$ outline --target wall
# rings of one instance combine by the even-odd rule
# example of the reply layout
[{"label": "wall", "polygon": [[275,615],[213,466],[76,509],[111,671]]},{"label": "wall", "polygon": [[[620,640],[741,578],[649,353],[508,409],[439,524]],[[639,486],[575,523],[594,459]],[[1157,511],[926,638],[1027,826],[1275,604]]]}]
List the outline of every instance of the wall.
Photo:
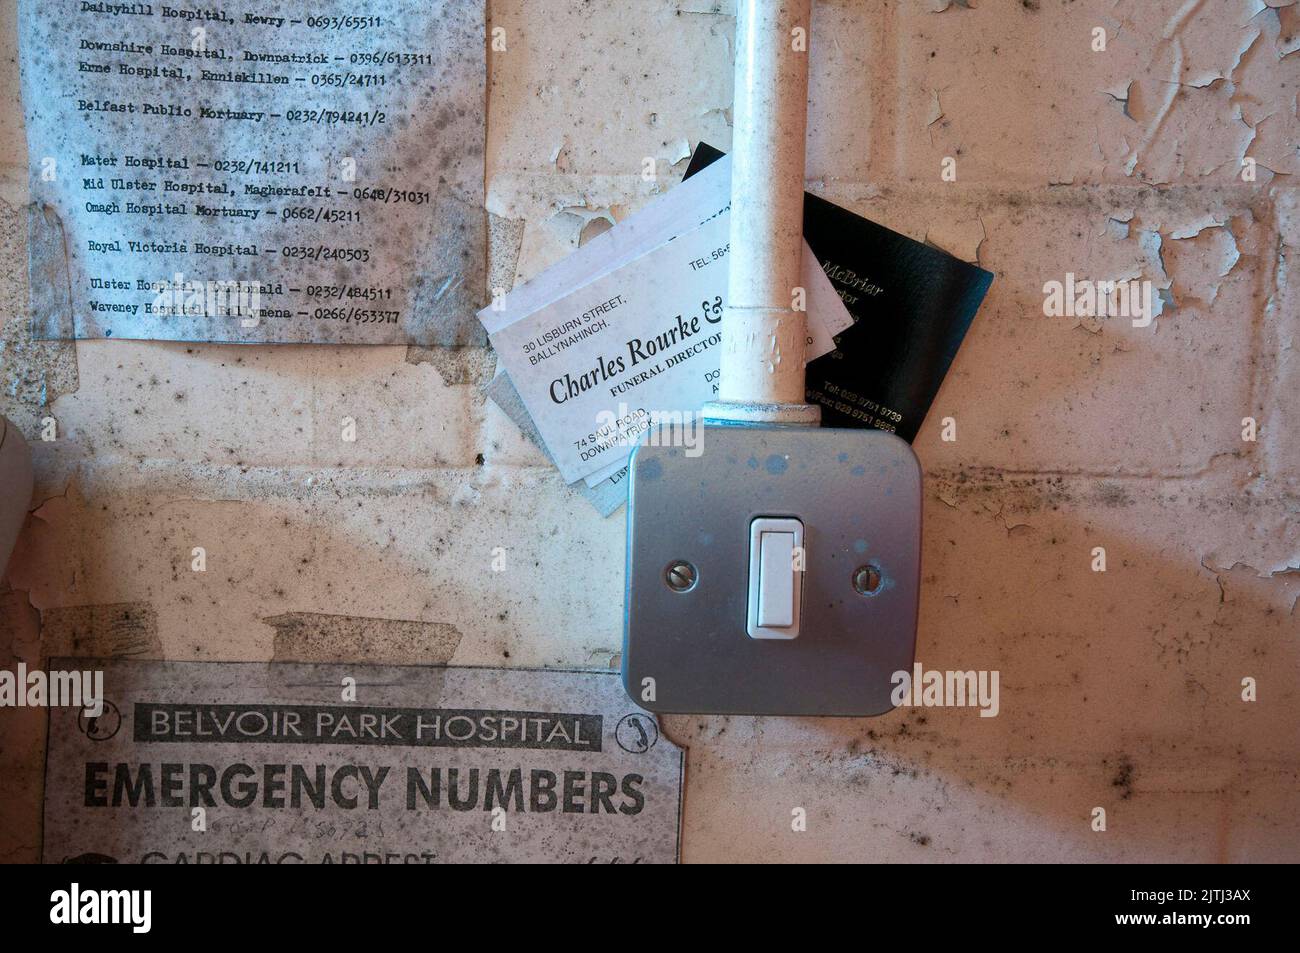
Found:
[{"label": "wall", "polygon": [[[915,445],[927,473],[919,659],[928,667],[1001,670],[1001,714],[989,719],[961,709],[914,709],[871,720],[665,718],[665,731],[690,749],[683,845],[685,860],[1300,860],[1300,700],[1296,685],[1300,623],[1300,304],[1299,5],[1261,0],[814,0],[808,171],[810,190],[996,272],[993,287]],[[332,614],[336,657],[530,666],[614,666],[621,634],[623,512],[602,521],[480,393],[495,361],[482,350],[32,342],[26,332],[25,159],[14,47],[15,0],[2,0],[0,21],[0,305],[0,407],[35,443],[38,495],[0,602],[0,651],[28,661],[87,646],[183,660],[292,658],[300,613]],[[506,28],[507,51],[491,54],[487,177],[495,280],[526,279],[675,183],[696,141],[729,146],[733,7],[708,0],[491,0],[491,24]],[[36,856],[43,719],[13,713],[0,724],[0,858]],[[1067,274],[1154,281],[1164,308],[1152,326],[1043,315],[1043,284]],[[58,441],[35,441],[43,416],[58,419]],[[208,573],[187,571],[194,545],[208,549]],[[357,442],[338,440],[341,416],[358,420]],[[658,181],[641,181],[643,156],[658,159]],[[489,571],[496,546],[508,549],[507,572]],[[1258,679],[1258,702],[1241,701],[1245,676]],[[940,440],[941,418],[955,417],[958,440]],[[1090,829],[1093,807],[1107,808],[1107,832]],[[791,831],[792,808],[808,811],[807,832]],[[1095,546],[1107,549],[1107,572],[1090,570]],[[943,157],[956,159],[957,181],[940,181]],[[1241,439],[1246,416],[1259,421],[1258,440]],[[1242,157],[1256,159],[1256,180],[1242,182]],[[375,618],[422,623],[398,634]],[[1092,51],[1094,27],[1106,30],[1107,50]]]}]

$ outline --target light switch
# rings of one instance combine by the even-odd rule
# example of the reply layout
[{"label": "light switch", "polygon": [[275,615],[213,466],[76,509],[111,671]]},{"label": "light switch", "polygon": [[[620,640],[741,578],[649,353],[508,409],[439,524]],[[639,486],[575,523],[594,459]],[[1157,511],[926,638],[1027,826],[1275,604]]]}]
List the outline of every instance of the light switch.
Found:
[{"label": "light switch", "polygon": [[758,517],[751,522],[749,536],[750,570],[748,589],[747,632],[752,638],[775,639],[792,639],[798,637],[803,575],[803,523],[795,518]]},{"label": "light switch", "polygon": [[793,572],[794,534],[786,532],[761,532],[760,537],[760,551],[758,625],[762,627],[789,627],[793,625],[794,599],[794,576]]}]

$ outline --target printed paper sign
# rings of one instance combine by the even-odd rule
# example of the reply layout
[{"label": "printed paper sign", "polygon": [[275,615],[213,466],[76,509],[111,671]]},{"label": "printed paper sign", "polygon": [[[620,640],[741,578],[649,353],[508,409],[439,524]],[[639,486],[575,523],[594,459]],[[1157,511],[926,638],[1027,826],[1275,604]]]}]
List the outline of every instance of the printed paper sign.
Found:
[{"label": "printed paper sign", "polygon": [[629,702],[616,673],[463,668],[261,663],[94,662],[61,660],[50,665],[68,669],[104,668],[103,714],[92,718],[79,709],[52,708],[45,786],[44,859],[46,863],[353,863],[528,862],[625,863],[676,861],[685,753],[661,735],[655,717]]},{"label": "printed paper sign", "polygon": [[212,341],[455,344],[483,343],[483,331],[471,316],[485,296],[483,181],[485,98],[484,4],[479,0],[376,0],[361,6],[333,1],[274,4],[230,0],[218,6],[23,0],[20,16],[22,82],[30,163],[32,300],[35,332],[42,337],[114,337]]}]

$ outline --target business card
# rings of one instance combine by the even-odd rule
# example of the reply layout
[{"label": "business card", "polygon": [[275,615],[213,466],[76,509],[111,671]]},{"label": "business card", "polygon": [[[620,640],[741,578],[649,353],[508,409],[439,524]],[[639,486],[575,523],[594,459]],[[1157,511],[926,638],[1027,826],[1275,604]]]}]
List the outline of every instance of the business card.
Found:
[{"label": "business card", "polygon": [[[534,444],[550,459],[550,455],[532,419],[507,374],[499,368],[485,388],[485,393],[519,428],[525,437]],[[572,488],[589,503],[603,517],[607,517],[619,509],[626,501],[626,477],[629,467],[622,467],[611,477],[590,488],[583,483],[572,484]]]},{"label": "business card", "polygon": [[[853,319],[852,326],[837,335],[835,350],[807,364],[807,400],[822,407],[822,427],[876,427],[913,441],[992,281],[992,273],[870,221],[809,193],[805,195],[804,238]],[[713,163],[726,160],[719,150],[700,142],[685,175],[707,174]]]},{"label": "business card", "polygon": [[[718,391],[722,318],[727,294],[730,215],[725,206],[694,228],[493,332],[490,340],[567,484],[591,477],[592,486],[616,474],[625,464],[638,438],[654,425],[691,419]],[[851,320],[830,283],[809,252],[804,260],[810,360],[833,350],[833,335],[847,328]]]},{"label": "business card", "polygon": [[723,155],[703,170],[617,223],[614,227],[586,242],[544,271],[499,297],[477,314],[489,336],[598,278],[609,273],[717,216],[729,214],[731,160]]}]

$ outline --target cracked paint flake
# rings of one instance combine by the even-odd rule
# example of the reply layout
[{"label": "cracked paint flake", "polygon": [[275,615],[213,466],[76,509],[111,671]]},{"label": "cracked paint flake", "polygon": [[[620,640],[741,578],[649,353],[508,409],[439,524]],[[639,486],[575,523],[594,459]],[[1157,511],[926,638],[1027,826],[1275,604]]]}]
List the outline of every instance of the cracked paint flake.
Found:
[{"label": "cracked paint flake", "polygon": [[1274,10],[1278,23],[1277,37],[1274,41],[1274,50],[1279,60],[1300,50],[1300,6],[1293,4],[1283,6],[1275,6]]},{"label": "cracked paint flake", "polygon": [[924,126],[931,127],[943,119],[944,113],[940,98],[940,90],[930,90],[930,103],[928,112],[925,117],[924,122]]},{"label": "cracked paint flake", "polygon": [[[1205,176],[1231,163],[1234,175],[1254,134],[1249,123],[1242,118],[1242,105],[1236,101],[1235,73],[1264,30],[1253,18],[1263,8],[1248,0],[1234,0],[1230,10],[1198,0],[1186,0],[1165,22],[1159,42],[1151,57],[1150,75],[1134,81],[1129,87],[1128,112],[1144,129],[1130,150],[1124,165],[1126,172],[1153,182],[1168,182],[1187,174]],[[1136,29],[1128,20],[1136,11],[1131,8],[1123,12],[1128,29]]]},{"label": "cracked paint flake", "polygon": [[1217,299],[1221,281],[1229,275],[1241,257],[1235,236],[1227,224],[1216,224],[1199,226],[1193,232],[1185,229],[1171,234],[1171,241],[1164,245],[1162,255],[1170,281],[1170,287],[1176,301],[1180,303],[1189,298],[1197,300],[1208,306],[1213,305]]},{"label": "cracked paint flake", "polygon": [[1133,81],[1128,81],[1122,85],[1122,88],[1118,88],[1114,90],[1104,90],[1102,91],[1115,102],[1121,106],[1123,114],[1128,118],[1132,119],[1133,117],[1129,107]]}]

